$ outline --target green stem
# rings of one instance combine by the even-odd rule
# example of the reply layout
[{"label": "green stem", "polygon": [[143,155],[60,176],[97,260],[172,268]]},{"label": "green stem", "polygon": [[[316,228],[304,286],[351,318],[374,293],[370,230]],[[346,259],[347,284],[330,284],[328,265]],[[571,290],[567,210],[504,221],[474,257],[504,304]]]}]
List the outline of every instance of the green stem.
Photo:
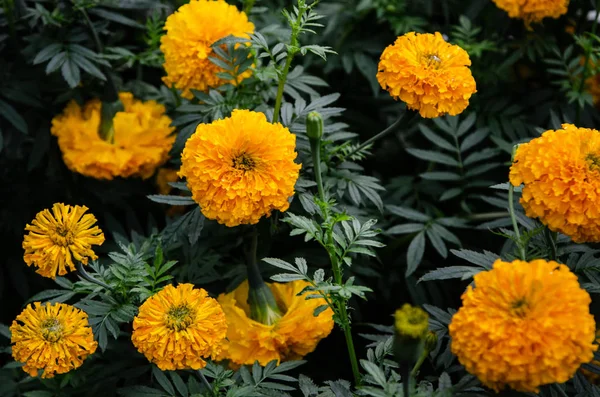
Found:
[{"label": "green stem", "polygon": [[524,261],[526,261],[526,254],[524,248],[522,244],[521,238],[516,218],[514,207],[514,202],[513,198],[514,192],[514,186],[511,184],[509,184],[508,201],[509,207],[509,211],[513,228],[515,234],[516,244],[518,248],[520,257]]},{"label": "green stem", "polygon": [[464,219],[471,221],[482,220],[487,220],[503,218],[509,216],[509,213],[504,211],[501,211],[497,212],[493,212],[474,214],[464,215]]},{"label": "green stem", "polygon": [[325,197],[322,178],[321,169],[321,165],[320,154],[321,150],[320,145],[320,140],[314,139],[310,139],[311,151],[313,161],[314,171],[319,197],[322,202],[325,203]]},{"label": "green stem", "polygon": [[426,359],[429,354],[429,352],[427,349],[423,349],[423,351],[421,355],[410,373],[410,377],[415,378],[418,371]]},{"label": "green stem", "polygon": [[[588,77],[589,65],[588,65],[592,50],[592,47],[588,47],[586,50],[584,62],[584,67],[582,75],[582,79],[580,84],[578,88],[578,92],[580,95],[583,91],[587,77]],[[596,13],[594,21],[592,27],[591,35],[593,36],[595,35],[598,23],[598,14],[600,7],[600,0],[597,0],[595,8]],[[577,108],[575,125],[578,125],[580,121],[582,107],[578,106]]]},{"label": "green stem", "polygon": [[112,292],[112,288],[107,284],[95,278],[85,271],[82,264],[79,262],[77,265],[78,270],[81,277],[82,278],[90,282],[100,286]]},{"label": "green stem", "polygon": [[558,233],[556,232],[551,231],[548,229],[546,229],[547,233],[548,233],[548,237],[551,249],[551,259],[553,260],[557,260],[558,258],[558,252],[557,245]]},{"label": "green stem", "polygon": [[[374,136],[370,138],[361,144],[355,149],[351,151],[351,152],[344,156],[344,159],[348,158],[355,154],[355,153],[359,152],[376,141],[383,138],[396,130],[403,120],[405,116],[408,111],[401,114],[397,120],[392,124]],[[412,119],[412,117],[408,119],[408,124]]]},{"label": "green stem", "polygon": [[297,18],[295,23],[292,27],[292,30],[290,38],[290,44],[287,48],[288,53],[284,67],[279,76],[278,90],[275,102],[273,117],[272,122],[276,124],[279,120],[279,114],[283,98],[284,88],[292,61],[298,50],[298,37],[300,30],[300,26],[305,10],[308,8],[299,4]]},{"label": "green stem", "polygon": [[410,397],[410,392],[411,372],[408,364],[404,363],[403,363],[401,364],[400,365],[400,373],[403,386],[403,397]]},{"label": "green stem", "polygon": [[255,0],[246,0],[244,4],[244,8],[243,9],[244,13],[249,14],[253,7],[255,2]]},{"label": "green stem", "polygon": [[207,379],[201,371],[202,370],[199,370],[197,371],[202,382],[207,389],[213,396],[217,396],[217,394],[216,392]]}]

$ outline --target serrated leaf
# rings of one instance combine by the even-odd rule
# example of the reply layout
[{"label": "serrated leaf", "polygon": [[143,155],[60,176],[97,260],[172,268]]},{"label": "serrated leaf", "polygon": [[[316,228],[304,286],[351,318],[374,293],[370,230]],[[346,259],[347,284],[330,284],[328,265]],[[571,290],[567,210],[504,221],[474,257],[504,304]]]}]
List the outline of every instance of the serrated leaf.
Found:
[{"label": "serrated leaf", "polygon": [[466,266],[449,266],[451,267],[439,268],[429,272],[419,279],[418,282],[451,279],[461,278],[459,279],[464,280],[471,278],[476,274],[486,269],[480,267]]},{"label": "serrated leaf", "polygon": [[431,219],[429,216],[417,211],[410,208],[391,205],[387,206],[387,208],[390,212],[394,214],[407,219],[416,221],[421,222],[427,222]]},{"label": "serrated leaf", "polygon": [[407,277],[411,275],[417,268],[421,262],[425,249],[425,237],[424,232],[421,232],[415,236],[409,245],[407,253],[407,267],[405,275]]}]

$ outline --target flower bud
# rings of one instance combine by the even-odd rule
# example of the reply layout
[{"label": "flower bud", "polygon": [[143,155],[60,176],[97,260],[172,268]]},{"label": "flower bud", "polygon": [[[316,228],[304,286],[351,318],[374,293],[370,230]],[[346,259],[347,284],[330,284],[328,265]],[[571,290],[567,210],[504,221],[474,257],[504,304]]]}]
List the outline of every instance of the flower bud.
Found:
[{"label": "flower bud", "polygon": [[250,286],[248,294],[248,304],[250,307],[250,317],[254,320],[266,325],[271,325],[277,322],[282,316],[282,314],[276,302],[272,292],[265,283],[262,283],[257,287]]},{"label": "flower bud", "polygon": [[117,113],[124,110],[123,103],[118,99],[113,102],[102,102],[101,107],[101,119],[99,129],[99,134],[101,138],[105,141],[110,143],[114,143],[114,130],[113,121],[116,114]]},{"label": "flower bud", "polygon": [[307,136],[312,140],[318,140],[322,138],[323,132],[323,120],[321,116],[318,112],[312,111],[307,116],[306,124],[307,130],[306,128]]},{"label": "flower bud", "polygon": [[430,331],[425,335],[424,340],[424,347],[427,351],[428,353],[434,350],[437,346],[438,341],[438,337],[436,333],[432,331]]},{"label": "flower bud", "polygon": [[406,304],[400,309],[395,312],[395,331],[393,347],[393,352],[397,361],[401,364],[405,364],[412,365],[418,360],[423,351],[425,338],[428,330],[428,314],[420,308]]}]

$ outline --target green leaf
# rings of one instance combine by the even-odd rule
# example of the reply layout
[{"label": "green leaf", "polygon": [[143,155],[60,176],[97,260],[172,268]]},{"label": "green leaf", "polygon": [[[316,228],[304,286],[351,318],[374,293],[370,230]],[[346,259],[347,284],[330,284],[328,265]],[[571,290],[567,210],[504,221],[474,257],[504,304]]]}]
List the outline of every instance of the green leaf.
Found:
[{"label": "green leaf", "polygon": [[446,246],[440,235],[436,233],[434,229],[430,228],[426,229],[426,234],[429,240],[432,244],[436,250],[443,258],[447,258],[448,251]]},{"label": "green leaf", "polygon": [[185,383],[176,371],[170,371],[169,374],[175,386],[175,387],[181,396],[186,397],[188,396],[188,389]]},{"label": "green leaf", "polygon": [[46,67],[45,71],[47,75],[57,70],[63,65],[67,58],[67,53],[65,52],[60,52],[52,58],[46,66]]},{"label": "green leaf", "polygon": [[422,222],[427,222],[431,219],[429,216],[419,212],[410,208],[403,207],[391,205],[387,206],[387,208],[390,212],[401,217],[411,220]]},{"label": "green leaf", "polygon": [[0,99],[0,114],[4,118],[10,123],[18,130],[26,135],[28,133],[28,129],[27,124],[21,116],[11,105],[4,101]]},{"label": "green leaf", "polygon": [[419,175],[424,179],[429,180],[445,181],[449,181],[460,180],[461,178],[462,177],[458,174],[450,172],[426,172]]},{"label": "green leaf", "polygon": [[102,18],[115,22],[125,25],[141,29],[145,29],[145,26],[135,21],[120,14],[100,8],[95,7],[90,9],[89,12],[90,14],[94,14]]},{"label": "green leaf", "polygon": [[425,249],[425,237],[424,232],[421,232],[415,236],[411,242],[408,248],[407,255],[407,267],[405,275],[407,277],[411,275],[416,269],[420,263],[422,259]]},{"label": "green leaf", "polygon": [[75,64],[69,56],[62,65],[61,69],[61,73],[63,77],[70,87],[73,88],[77,87],[80,81],[80,72],[79,67]]},{"label": "green leaf", "polygon": [[193,245],[197,242],[203,229],[205,217],[201,212],[199,206],[194,210],[188,225],[188,239],[190,244]]},{"label": "green leaf", "polygon": [[87,59],[80,55],[75,53],[71,53],[71,58],[76,64],[88,73],[106,82],[106,76],[91,62]]},{"label": "green leaf", "polygon": [[54,43],[47,46],[40,51],[33,60],[33,64],[36,65],[46,61],[50,59],[59,53],[64,46],[60,43]]},{"label": "green leaf", "polygon": [[300,274],[290,274],[285,273],[281,274],[277,274],[270,277],[271,280],[278,282],[289,282],[299,280],[304,280],[307,278],[306,277]]},{"label": "green leaf", "polygon": [[459,165],[457,160],[445,154],[433,151],[411,148],[405,150],[410,154],[420,159],[451,166],[458,167]]},{"label": "green leaf", "polygon": [[421,231],[425,228],[425,224],[415,223],[410,223],[408,224],[396,225],[386,231],[386,234],[407,234]]},{"label": "green leaf", "polygon": [[326,309],[330,307],[327,305],[321,305],[316,308],[315,308],[313,312],[313,316],[316,317],[321,313],[326,310]]},{"label": "green leaf", "polygon": [[262,260],[267,263],[273,266],[298,274],[302,274],[299,269],[289,263],[277,258],[263,258]]},{"label": "green leaf", "polygon": [[361,366],[365,369],[367,373],[373,377],[374,381],[382,387],[386,388],[387,382],[384,372],[380,367],[373,363],[367,360],[361,359],[360,362]]},{"label": "green leaf", "polygon": [[486,270],[482,267],[464,266],[449,266],[451,267],[439,268],[429,272],[419,279],[418,282],[427,281],[440,280],[461,278],[459,279],[464,280],[471,278],[476,274],[480,272]]},{"label": "green leaf", "polygon": [[448,190],[447,190],[440,196],[439,200],[441,201],[445,201],[453,198],[461,194],[462,193],[462,189],[458,188],[453,188]]},{"label": "green leaf", "polygon": [[483,267],[488,270],[492,269],[493,264],[498,258],[499,260],[499,256],[493,253],[485,250],[481,253],[470,250],[463,249],[457,250],[453,249],[449,251],[456,256],[467,261],[478,265]]},{"label": "green leaf", "polygon": [[152,373],[155,378],[163,389],[169,393],[169,395],[174,396],[175,394],[175,390],[173,386],[165,374],[159,368],[154,365],[152,367]]},{"label": "green leaf", "polygon": [[481,128],[466,137],[462,143],[461,142],[460,148],[461,152],[465,152],[482,141],[488,136],[489,132],[489,128]]},{"label": "green leaf", "polygon": [[193,197],[184,196],[160,195],[149,195],[146,197],[155,202],[160,203],[179,206],[196,205],[197,203],[191,198]]},{"label": "green leaf", "polygon": [[448,151],[456,152],[457,148],[452,144],[433,132],[433,131],[423,124],[419,124],[418,127],[422,134],[431,142],[443,149],[450,150]]}]

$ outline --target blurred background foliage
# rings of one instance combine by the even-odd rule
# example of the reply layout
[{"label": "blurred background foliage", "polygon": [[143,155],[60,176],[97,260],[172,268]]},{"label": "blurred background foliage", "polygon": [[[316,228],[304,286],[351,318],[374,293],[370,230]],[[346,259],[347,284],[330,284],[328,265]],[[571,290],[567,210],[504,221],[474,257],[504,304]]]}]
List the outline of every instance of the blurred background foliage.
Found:
[{"label": "blurred background foliage", "polygon": [[[303,34],[301,40],[308,54],[295,59],[286,89],[280,120],[298,135],[299,159],[307,170],[299,181],[290,212],[310,215],[311,164],[304,124],[305,115],[317,109],[326,117],[326,182],[348,212],[362,221],[377,218],[387,247],[377,250],[377,257],[358,256],[346,273],[374,290],[352,304],[353,330],[368,337],[359,339],[359,353],[373,340],[371,324],[391,324],[390,314],[405,301],[427,306],[435,321],[440,322],[437,358],[422,367],[426,374],[458,371],[447,347],[443,324],[450,320],[445,308],[456,308],[473,269],[489,266],[495,253],[511,259],[514,247],[503,228],[509,225],[505,182],[513,144],[524,141],[566,121],[593,128],[600,120],[587,79],[596,76],[598,38],[589,34],[593,21],[587,15],[595,6],[588,0],[572,0],[566,16],[526,29],[521,20],[512,20],[489,0],[322,0],[315,10],[324,17],[317,35]],[[3,253],[0,269],[1,323],[9,324],[26,302],[36,299],[69,300],[94,290],[73,275],[59,280],[59,285],[40,277],[24,265],[21,245],[25,226],[41,210],[57,202],[90,206],[108,240],[99,250],[102,265],[89,269],[102,278],[120,277],[124,291],[139,287],[125,301],[91,311],[108,319],[100,344],[104,354],[91,358],[107,365],[87,364],[75,374],[43,382],[49,390],[60,390],[69,383],[71,395],[112,393],[148,379],[174,395],[193,394],[196,381],[180,379],[156,374],[125,338],[116,339],[128,327],[136,306],[152,287],[143,278],[158,280],[163,273],[147,273],[145,262],[160,267],[172,260],[168,273],[178,282],[193,282],[216,294],[239,284],[245,273],[241,232],[205,220],[196,207],[175,207],[146,198],[159,192],[155,178],[99,181],[71,173],[64,165],[55,138],[50,135],[50,121],[72,99],[80,102],[103,95],[109,81],[143,99],[154,99],[165,105],[178,131],[168,168],[178,169],[182,147],[198,123],[225,117],[236,107],[253,108],[271,114],[277,78],[274,66],[290,33],[280,10],[292,6],[288,0],[257,0],[250,15],[257,32],[249,49],[226,45],[221,58],[234,69],[238,60],[255,53],[257,72],[238,90],[226,85],[188,101],[161,83],[163,58],[159,48],[164,20],[184,1],[122,0],[3,0],[0,17],[0,229]],[[383,49],[407,31],[441,32],[448,41],[459,45],[469,53],[478,92],[463,115],[408,123],[367,150],[355,151],[360,143],[387,127],[405,110],[376,83],[377,61]],[[290,226],[280,222],[260,223],[270,237],[258,254],[290,260],[302,256],[313,266],[327,263],[326,255],[313,243],[304,244],[301,237],[289,237]],[[319,384],[339,378],[350,379],[347,366],[337,363],[345,345],[341,333],[336,331],[308,358],[319,364],[301,368]],[[572,247],[565,242],[562,249],[591,292],[600,292],[600,280],[586,273],[580,258],[595,258],[596,251],[584,246]],[[20,372],[8,366],[0,376],[7,393],[28,389]],[[532,247],[545,247],[535,222],[519,215],[519,222],[531,231]],[[123,364],[113,360],[124,351],[131,351],[133,359]],[[322,53],[327,46],[338,54]],[[309,378],[301,380],[310,392]]]}]

